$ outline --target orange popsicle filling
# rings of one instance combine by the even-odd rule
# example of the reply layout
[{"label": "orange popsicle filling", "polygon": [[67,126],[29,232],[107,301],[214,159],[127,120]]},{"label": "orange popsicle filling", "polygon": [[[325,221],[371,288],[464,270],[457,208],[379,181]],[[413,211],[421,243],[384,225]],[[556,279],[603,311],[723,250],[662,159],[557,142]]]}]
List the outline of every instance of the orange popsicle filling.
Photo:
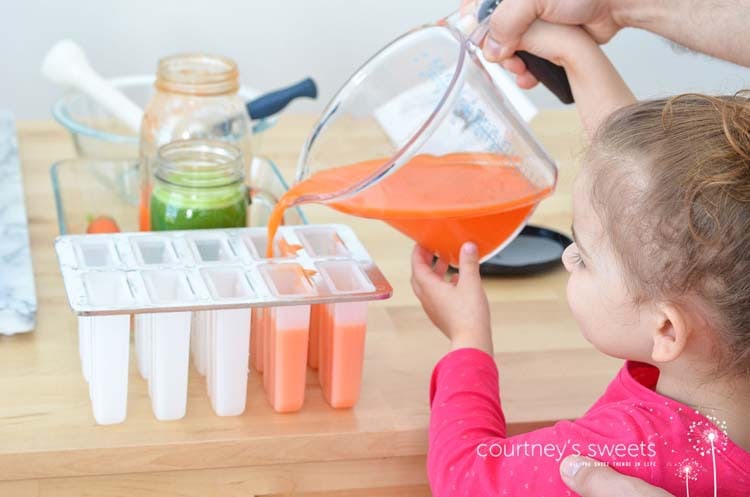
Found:
[{"label": "orange popsicle filling", "polygon": [[353,406],[357,403],[360,394],[365,340],[366,322],[356,323],[339,323],[332,312],[336,307],[330,306],[325,308],[323,322],[319,332],[319,367],[318,372],[320,385],[326,400],[334,408],[348,408]]},{"label": "orange popsicle filling", "polygon": [[263,360],[264,359],[263,350],[267,325],[266,322],[267,308],[253,308],[251,312],[250,356],[250,361],[253,368],[257,371],[263,373]]},{"label": "orange popsicle filling", "polygon": [[315,304],[311,306],[308,353],[308,364],[310,368],[317,369],[319,365],[319,339],[325,304]]},{"label": "orange popsicle filling", "polygon": [[265,338],[266,352],[263,363],[264,373],[264,385],[268,401],[277,412],[290,412],[299,410],[303,406],[304,399],[306,372],[306,362],[308,351],[308,326],[297,328],[280,327],[274,315],[275,312],[283,312],[287,309],[281,307],[271,311],[272,318]]}]

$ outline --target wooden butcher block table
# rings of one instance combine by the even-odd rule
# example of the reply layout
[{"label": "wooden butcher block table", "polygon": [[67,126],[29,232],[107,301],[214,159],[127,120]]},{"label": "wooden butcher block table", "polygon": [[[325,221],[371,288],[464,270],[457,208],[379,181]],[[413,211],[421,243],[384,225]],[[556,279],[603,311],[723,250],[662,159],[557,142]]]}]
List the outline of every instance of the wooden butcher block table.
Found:
[{"label": "wooden butcher block table", "polygon": [[[131,355],[127,420],[120,425],[96,426],[79,361],[76,318],[68,307],[52,244],[58,232],[48,166],[54,161],[75,156],[70,136],[52,121],[20,121],[18,130],[39,307],[37,328],[33,333],[0,338],[0,497],[54,496],[61,497],[99,496],[223,497],[283,494],[381,496],[429,495],[425,466],[429,414],[428,387],[432,367],[448,349],[448,342],[426,317],[409,287],[411,241],[383,223],[346,216],[321,206],[306,209],[311,223],[338,222],[351,225],[395,289],[392,299],[370,304],[361,400],[353,410],[334,410],[324,402],[314,374],[310,372],[304,408],[296,414],[276,414],[267,404],[257,372],[250,372],[247,412],[237,417],[217,417],[210,408],[204,379],[191,367],[187,413],[182,421],[160,422],[153,417],[145,381],[139,377]],[[562,267],[539,276],[484,279],[491,305],[496,360],[500,369],[502,398],[511,434],[581,415],[603,390],[621,364],[595,351],[581,336],[567,308],[565,293],[567,275]],[[582,145],[581,131],[573,111],[545,111],[532,123],[535,132],[561,166],[558,190],[538,208],[531,222],[569,233],[571,218],[571,186]],[[263,153],[279,164],[287,178],[292,178],[298,150],[313,122],[313,116],[286,115],[264,136]],[[352,140],[367,147],[368,137],[353,133]]]}]

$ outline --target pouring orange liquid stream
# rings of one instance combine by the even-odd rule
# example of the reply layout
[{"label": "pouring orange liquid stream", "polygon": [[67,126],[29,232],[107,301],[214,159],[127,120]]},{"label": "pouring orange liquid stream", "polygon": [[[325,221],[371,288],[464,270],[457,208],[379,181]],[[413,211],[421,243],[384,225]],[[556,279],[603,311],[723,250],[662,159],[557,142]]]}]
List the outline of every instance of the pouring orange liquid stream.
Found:
[{"label": "pouring orange liquid stream", "polygon": [[[327,203],[336,210],[358,216],[383,220],[452,264],[457,265],[461,245],[468,241],[476,242],[481,257],[491,254],[516,231],[526,219],[539,201],[551,193],[552,187],[540,188],[529,181],[517,167],[517,159],[499,154],[479,153],[457,153],[440,156],[418,155],[383,180],[348,198]],[[351,165],[323,170],[294,186],[280,199],[269,220],[268,257],[272,256],[271,244],[286,209],[298,203],[299,199],[309,194],[335,193],[368,177],[385,163],[381,158]]]},{"label": "pouring orange liquid stream", "polygon": [[[551,193],[552,188],[538,188],[522,174],[515,158],[494,154],[473,154],[466,153],[441,156],[419,155],[380,182],[350,197],[327,203],[336,210],[358,216],[383,220],[451,263],[457,265],[461,245],[468,240],[476,243],[481,257],[492,253],[517,231],[540,200]],[[334,407],[352,407],[358,400],[361,382],[366,322],[355,325],[334,321],[330,305],[316,305],[312,313],[309,334],[284,337],[300,341],[297,347],[308,346],[307,363],[313,368],[317,367],[321,386],[327,401]],[[368,178],[382,166],[385,160],[379,159],[321,171],[294,186],[280,199],[269,220],[267,257],[274,256],[273,241],[286,209],[304,201],[305,195],[334,193]],[[265,380],[270,380],[269,368],[297,369],[301,360],[266,351],[262,366]],[[274,385],[266,385],[278,395],[298,393],[304,385],[277,379]],[[271,337],[277,332],[271,329],[260,340],[265,348],[275,348]]]}]

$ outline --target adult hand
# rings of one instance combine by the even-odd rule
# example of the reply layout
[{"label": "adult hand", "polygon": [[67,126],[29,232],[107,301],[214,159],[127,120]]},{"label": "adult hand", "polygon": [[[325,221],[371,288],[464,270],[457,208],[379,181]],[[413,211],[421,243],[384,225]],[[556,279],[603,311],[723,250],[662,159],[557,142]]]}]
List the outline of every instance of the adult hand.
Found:
[{"label": "adult hand", "polygon": [[584,497],[676,497],[663,490],[648,484],[641,480],[623,475],[602,463],[598,461],[580,456],[570,455],[562,461],[560,468],[561,477],[569,488]]},{"label": "adult hand", "polygon": [[[503,0],[493,13],[490,20],[490,32],[484,46],[484,55],[489,60],[501,62],[504,67],[518,76],[517,81],[522,88],[532,88],[538,81],[527,71],[524,63],[514,54],[522,43],[523,36],[536,19],[558,24],[580,25],[599,43],[606,43],[623,27],[634,27],[650,31],[693,50],[746,66],[750,66],[750,33],[745,22],[750,16],[750,0],[735,0],[719,7],[710,2],[686,2],[682,0],[585,0]],[[461,0],[462,12],[468,12],[478,4],[479,0]]]},{"label": "adult hand", "polygon": [[[610,6],[611,0],[503,0],[492,15],[490,21],[490,31],[484,45],[484,56],[491,61],[500,62],[504,68],[516,74],[518,86],[526,89],[534,87],[539,81],[527,71],[524,62],[513,54],[521,48],[522,38],[536,20],[540,19],[557,24],[581,25],[597,43],[604,43],[623,27]],[[461,11],[466,13],[477,7],[479,0],[462,0]]]},{"label": "adult hand", "polygon": [[607,0],[503,0],[492,15],[490,23],[490,36],[496,46],[490,47],[491,55],[507,58],[517,51],[523,35],[537,18],[553,23],[582,26],[597,43],[604,43],[610,40],[624,25],[618,18],[612,6],[617,1]]}]

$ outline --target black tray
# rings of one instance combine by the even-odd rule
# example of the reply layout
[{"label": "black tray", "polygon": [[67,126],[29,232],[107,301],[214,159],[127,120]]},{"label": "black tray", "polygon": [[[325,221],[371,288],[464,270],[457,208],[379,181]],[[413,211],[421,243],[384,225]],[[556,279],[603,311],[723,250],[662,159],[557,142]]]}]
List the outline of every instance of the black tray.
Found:
[{"label": "black tray", "polygon": [[527,225],[515,239],[500,252],[480,265],[480,274],[490,276],[511,276],[535,274],[558,266],[561,262],[561,256],[565,248],[572,243],[571,239],[565,235],[550,229],[535,226]]}]

